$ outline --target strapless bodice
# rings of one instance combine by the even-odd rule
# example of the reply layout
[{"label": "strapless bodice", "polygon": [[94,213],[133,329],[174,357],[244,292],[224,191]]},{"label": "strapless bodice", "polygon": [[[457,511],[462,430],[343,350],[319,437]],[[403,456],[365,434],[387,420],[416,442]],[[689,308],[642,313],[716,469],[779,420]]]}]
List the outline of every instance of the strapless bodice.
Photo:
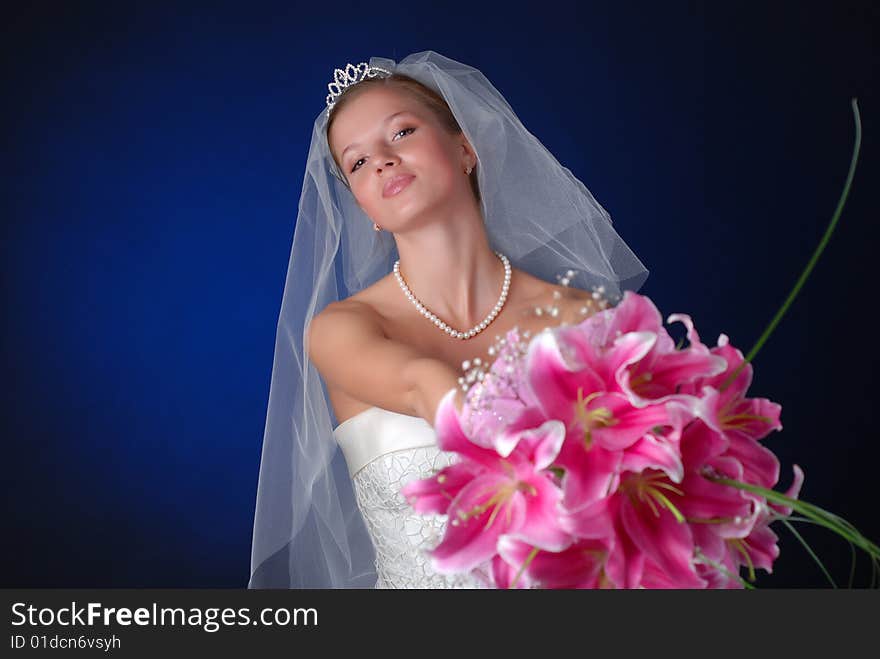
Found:
[{"label": "strapless bodice", "polygon": [[438,446],[434,429],[426,420],[376,407],[371,407],[335,427],[333,434],[342,451],[347,463],[357,501],[376,551],[377,588],[484,588],[489,569],[488,564],[481,568],[482,579],[472,575],[441,576],[432,570],[427,550],[434,548],[441,540],[446,527],[446,515],[416,514],[399,490],[411,480],[428,478],[458,459],[457,454],[441,451]]},{"label": "strapless bodice", "polygon": [[424,418],[398,413],[373,406],[344,421],[334,429],[333,434],[343,453],[349,468],[349,473],[353,477],[364,467],[375,459],[390,452],[429,446],[436,446],[436,433]]}]

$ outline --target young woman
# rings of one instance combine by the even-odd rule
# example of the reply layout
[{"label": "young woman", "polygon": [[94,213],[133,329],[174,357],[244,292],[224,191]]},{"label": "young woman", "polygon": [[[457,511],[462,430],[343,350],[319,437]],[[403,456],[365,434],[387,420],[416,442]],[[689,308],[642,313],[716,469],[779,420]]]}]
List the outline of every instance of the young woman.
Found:
[{"label": "young woman", "polygon": [[[547,326],[578,320],[600,307],[591,290],[600,286],[612,303],[625,288],[637,290],[648,273],[612,228],[610,219],[588,190],[523,127],[505,100],[479,71],[427,50],[396,63],[380,58],[335,72],[325,110],[315,121],[278,331],[256,511],[250,587],[480,587],[487,574],[450,577],[433,572],[426,552],[441,538],[446,520],[415,515],[398,491],[408,480],[429,476],[453,458],[437,449],[433,426],[437,406],[444,395],[457,387],[456,405],[461,409],[463,362],[477,358],[488,364],[496,341],[513,328],[533,334]],[[569,285],[578,276],[584,286]]]}]

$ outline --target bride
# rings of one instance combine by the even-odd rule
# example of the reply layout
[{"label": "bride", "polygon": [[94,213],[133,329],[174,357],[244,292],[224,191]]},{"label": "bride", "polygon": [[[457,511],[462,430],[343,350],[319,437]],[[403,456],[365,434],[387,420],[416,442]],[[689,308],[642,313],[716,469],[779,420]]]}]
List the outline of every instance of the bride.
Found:
[{"label": "bride", "polygon": [[[278,330],[255,516],[250,587],[389,587],[393,588],[478,587],[491,583],[487,566],[469,575],[441,575],[432,570],[429,550],[441,540],[446,519],[415,514],[398,491],[410,480],[429,476],[455,459],[437,448],[433,425],[440,399],[455,387],[457,408],[464,404],[463,371],[476,359],[490,363],[499,338],[514,328],[532,335],[548,325],[578,321],[605,303],[586,288],[600,286],[613,301],[624,288],[638,289],[648,273],[611,226],[610,218],[585,187],[524,128],[504,99],[480,72],[430,50],[408,56],[398,64],[382,58],[336,70],[325,110],[315,120]],[[583,288],[568,284],[576,276],[583,277]]]}]

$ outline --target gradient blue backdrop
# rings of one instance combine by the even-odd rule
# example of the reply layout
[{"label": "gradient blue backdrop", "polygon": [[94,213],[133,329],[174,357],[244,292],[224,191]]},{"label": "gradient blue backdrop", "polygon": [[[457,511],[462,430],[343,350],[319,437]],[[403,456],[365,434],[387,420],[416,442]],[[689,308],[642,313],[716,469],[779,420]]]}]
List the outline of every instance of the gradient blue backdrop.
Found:
[{"label": "gradient blue backdrop", "polygon": [[[690,312],[707,344],[724,331],[746,352],[784,299],[823,233],[842,191],[855,137],[850,98],[858,96],[864,130],[861,161],[841,224],[806,288],[755,363],[753,394],[781,402],[784,430],[766,441],[783,461],[781,488],[790,483],[792,461],[806,470],[803,498],[838,512],[877,541],[876,325],[878,113],[874,76],[878,14],[872,2],[796,3],[618,3],[541,3],[530,8],[496,3],[331,3],[180,3],[134,8],[129,3],[41,2],[8,15],[3,37],[4,106],[3,289],[5,293],[3,431],[4,521],[2,587],[244,587],[248,579],[253,513],[276,326],[312,121],[321,110],[334,67],[380,55],[396,59],[427,48],[477,67],[501,90],[530,130],[589,187],[652,274],[641,292],[653,297],[663,313]],[[790,534],[780,529],[782,553],[773,576],[760,572],[759,586],[827,586],[827,581]],[[800,526],[842,583],[849,576],[849,547],[829,533]]]}]

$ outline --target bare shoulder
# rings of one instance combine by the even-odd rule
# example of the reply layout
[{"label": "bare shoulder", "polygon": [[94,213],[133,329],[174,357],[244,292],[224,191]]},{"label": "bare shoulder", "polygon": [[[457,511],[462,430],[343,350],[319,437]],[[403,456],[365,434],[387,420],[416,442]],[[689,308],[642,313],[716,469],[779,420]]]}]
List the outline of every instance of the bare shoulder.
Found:
[{"label": "bare shoulder", "polygon": [[388,339],[376,313],[369,305],[357,300],[346,299],[331,303],[311,320],[308,332],[308,354],[327,386],[334,412],[339,423],[370,407],[376,407],[412,416],[415,408],[408,367],[419,355],[415,349]]},{"label": "bare shoulder", "polygon": [[329,338],[337,335],[341,332],[348,334],[361,331],[381,333],[381,324],[379,316],[371,305],[359,300],[350,298],[332,302],[312,318],[309,330],[310,341],[319,342],[324,338]]},{"label": "bare shoulder", "polygon": [[335,301],[327,305],[324,310],[315,316],[335,316],[340,315],[344,318],[354,317],[365,322],[379,322],[381,315],[377,310],[377,302],[381,297],[387,285],[388,276],[344,299]]},{"label": "bare shoulder", "polygon": [[346,299],[329,303],[324,309],[312,318],[307,329],[306,348],[309,358],[331,387],[336,385],[334,374],[341,365],[350,361],[352,349],[368,345],[384,337],[381,324],[369,306],[356,300]]}]

